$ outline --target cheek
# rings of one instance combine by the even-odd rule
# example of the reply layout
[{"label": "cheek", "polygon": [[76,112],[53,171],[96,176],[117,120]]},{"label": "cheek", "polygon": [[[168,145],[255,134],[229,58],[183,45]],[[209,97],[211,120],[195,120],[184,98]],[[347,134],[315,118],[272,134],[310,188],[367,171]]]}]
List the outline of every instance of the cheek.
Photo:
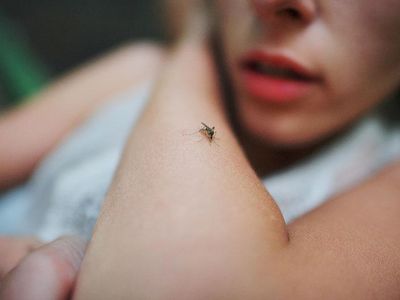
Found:
[{"label": "cheek", "polygon": [[374,107],[381,101],[397,88],[400,80],[400,49],[397,50],[397,45],[380,42],[378,38],[371,36],[370,39],[358,39],[350,35],[342,37],[342,40],[337,39],[335,43],[321,55],[324,62],[325,60],[326,88],[326,97],[336,111],[342,111],[344,115],[348,115],[354,118]]},{"label": "cheek", "polygon": [[384,0],[380,1],[370,0],[355,0],[350,2],[344,1],[326,1],[324,9],[328,12],[342,12],[338,15],[326,16],[325,34],[328,38],[328,47],[318,53],[315,57],[321,57],[325,67],[330,85],[337,98],[344,97],[348,94],[358,93],[363,98],[370,94],[367,98],[384,97],[397,85],[400,78],[400,36],[399,32],[400,22],[398,15],[400,4],[399,0]]}]

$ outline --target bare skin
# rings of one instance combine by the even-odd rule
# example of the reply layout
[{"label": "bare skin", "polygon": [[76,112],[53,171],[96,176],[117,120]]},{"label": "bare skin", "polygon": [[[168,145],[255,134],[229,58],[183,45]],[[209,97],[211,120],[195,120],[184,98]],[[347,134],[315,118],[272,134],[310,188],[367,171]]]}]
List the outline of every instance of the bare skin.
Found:
[{"label": "bare skin", "polygon": [[0,283],[0,300],[50,300],[69,299],[71,292],[75,283],[76,275],[79,269],[87,243],[83,240],[75,237],[63,237],[49,244],[37,248],[27,254],[15,268],[5,276]]},{"label": "bare skin", "polygon": [[59,141],[85,120],[99,107],[119,93],[144,83],[154,78],[162,64],[164,54],[162,48],[153,44],[143,44],[129,45],[122,47],[108,55],[95,60],[89,63],[57,81],[42,92],[30,99],[29,104],[2,114],[0,118],[0,139],[2,143],[0,150],[0,190],[10,187],[27,179],[43,157],[47,155]]},{"label": "bare skin", "polygon": [[[164,50],[156,44],[144,43],[126,45],[79,68],[50,86],[32,99],[29,104],[8,112],[3,113],[0,118],[0,135],[5,146],[0,148],[0,190],[10,187],[27,178],[35,167],[62,138],[74,129],[97,109],[118,94],[129,88],[133,88],[154,79],[164,60]],[[66,299],[72,288],[78,268],[71,268],[63,261],[67,260],[78,266],[82,257],[75,255],[73,251],[84,252],[84,244],[75,238],[66,238],[44,246],[43,243],[32,237],[0,237],[0,299],[43,299],[46,289],[53,289],[57,295],[57,299]],[[33,298],[32,290],[19,289],[17,284],[32,285],[39,280],[44,289]],[[56,268],[59,276],[54,280],[50,280],[54,275],[54,268]],[[50,262],[45,266],[40,266],[44,260]],[[53,299],[53,295],[47,294],[48,299]],[[42,274],[41,278],[35,278],[38,273]]]},{"label": "bare skin", "polygon": [[[400,256],[397,250],[400,246],[399,195],[400,165],[391,167],[357,188],[334,199],[290,225],[285,223],[274,201],[261,184],[246,159],[226,121],[218,94],[213,66],[202,42],[187,40],[175,50],[148,108],[132,133],[117,174],[104,206],[79,279],[74,299],[319,299],[398,299],[400,295]],[[219,147],[209,147],[208,142],[201,144],[191,142],[179,133],[184,129],[196,128],[199,122],[208,120],[220,134]]]},{"label": "bare skin", "polygon": [[[196,44],[186,44],[174,53],[148,110],[132,134],[117,176],[104,208],[79,281],[76,298],[89,299],[237,299],[398,299],[400,279],[399,236],[399,199],[400,164],[394,165],[363,184],[336,198],[291,224],[285,224],[273,200],[265,191],[244,157],[225,119],[215,86],[214,72],[203,46]],[[217,127],[219,147],[211,147],[206,139],[203,143],[194,143],[181,135],[182,129],[196,130],[202,121]],[[64,289],[64,299],[69,291]],[[8,283],[15,281],[14,275]]]},{"label": "bare skin", "polygon": [[0,258],[1,256],[0,265],[0,280],[21,261],[21,259],[33,251],[37,248],[43,244],[35,238],[26,238],[4,237],[0,237]]}]

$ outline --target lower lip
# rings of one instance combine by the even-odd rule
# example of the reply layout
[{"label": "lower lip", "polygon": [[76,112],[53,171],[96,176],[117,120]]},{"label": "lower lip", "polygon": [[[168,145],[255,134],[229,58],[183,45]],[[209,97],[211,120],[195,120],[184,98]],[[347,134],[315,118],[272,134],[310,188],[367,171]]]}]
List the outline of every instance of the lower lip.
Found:
[{"label": "lower lip", "polygon": [[301,81],[286,79],[284,79],[257,73],[249,70],[242,70],[242,76],[244,87],[250,95],[263,102],[268,103],[290,103],[299,101],[307,95],[315,82],[313,81]]}]

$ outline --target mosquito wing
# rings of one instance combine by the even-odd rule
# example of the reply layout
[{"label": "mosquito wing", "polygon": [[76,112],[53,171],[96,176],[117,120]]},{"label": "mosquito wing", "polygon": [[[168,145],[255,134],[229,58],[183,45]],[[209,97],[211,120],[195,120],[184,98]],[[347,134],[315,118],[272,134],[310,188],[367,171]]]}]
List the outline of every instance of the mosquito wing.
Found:
[{"label": "mosquito wing", "polygon": [[209,126],[202,122],[200,123],[209,131],[213,131],[213,129],[209,127]]}]

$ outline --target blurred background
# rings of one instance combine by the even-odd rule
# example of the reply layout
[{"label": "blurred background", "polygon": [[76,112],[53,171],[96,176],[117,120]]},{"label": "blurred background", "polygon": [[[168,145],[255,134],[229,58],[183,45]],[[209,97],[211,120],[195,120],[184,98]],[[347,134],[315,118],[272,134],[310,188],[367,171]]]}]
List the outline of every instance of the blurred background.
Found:
[{"label": "blurred background", "polygon": [[0,109],[17,104],[42,87],[53,78],[67,71],[77,65],[120,44],[137,39],[151,39],[162,40],[166,38],[163,31],[160,0],[12,0],[1,0],[0,5]]}]

